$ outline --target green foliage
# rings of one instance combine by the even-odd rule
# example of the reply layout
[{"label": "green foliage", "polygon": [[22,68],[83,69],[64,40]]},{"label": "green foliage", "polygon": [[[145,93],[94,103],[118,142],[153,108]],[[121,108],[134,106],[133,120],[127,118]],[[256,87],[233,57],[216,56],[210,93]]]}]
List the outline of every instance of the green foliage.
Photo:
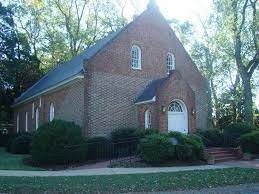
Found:
[{"label": "green foliage", "polygon": [[111,132],[111,138],[112,142],[117,143],[115,142],[119,142],[123,140],[125,141],[126,140],[130,140],[138,138],[137,129],[135,128],[121,128],[123,129],[118,129]]},{"label": "green foliage", "polygon": [[33,140],[33,134],[27,133],[22,133],[20,134],[19,134],[15,137],[9,140],[9,142],[7,148],[6,148],[8,152],[15,154],[28,154],[30,153],[32,138]]},{"label": "green foliage", "polygon": [[0,116],[0,124],[5,123],[12,123],[12,114],[11,105],[16,97],[17,97],[29,87],[33,85],[41,76],[41,72],[39,68],[40,61],[38,60],[37,56],[31,53],[31,47],[25,34],[17,31],[17,26],[14,20],[14,14],[13,6],[4,7],[0,1],[0,43],[1,41],[0,48],[1,53],[0,58],[0,109],[1,107]]},{"label": "green foliage", "polygon": [[223,133],[218,129],[209,129],[205,130],[202,130],[197,133],[204,137],[203,141],[205,146],[209,147],[218,146],[222,146],[224,142],[223,141]]},{"label": "green foliage", "polygon": [[174,137],[178,140],[179,144],[174,147],[176,147],[175,150],[176,159],[186,161],[203,159],[204,147],[202,139],[198,136],[193,134],[190,134],[186,135],[179,132],[172,132],[168,133],[169,138],[170,137]]},{"label": "green foliage", "polygon": [[240,139],[240,144],[243,150],[243,152],[246,152],[254,154],[259,154],[259,131],[257,130],[258,131],[253,131],[253,132],[242,135]]},{"label": "green foliage", "polygon": [[105,159],[111,157],[111,140],[106,137],[93,137],[88,139],[87,140],[87,160]]},{"label": "green foliage", "polygon": [[174,157],[174,147],[167,136],[163,134],[155,134],[147,136],[145,138],[141,140],[138,148],[140,155],[145,162],[152,164],[157,164],[165,162]]},{"label": "green foliage", "polygon": [[32,148],[31,153],[33,160],[43,164],[62,164],[67,163],[80,162],[85,160],[87,155],[87,148],[86,143],[82,135],[82,129],[78,126],[71,122],[67,122],[59,120],[53,120],[52,122],[44,124],[45,125],[40,126],[36,132],[32,142]]},{"label": "green foliage", "polygon": [[234,136],[238,138],[239,137],[244,134],[247,133],[251,132],[256,129],[256,127],[244,122],[238,122],[236,123],[232,123],[227,126],[224,130],[224,133],[226,133]]}]

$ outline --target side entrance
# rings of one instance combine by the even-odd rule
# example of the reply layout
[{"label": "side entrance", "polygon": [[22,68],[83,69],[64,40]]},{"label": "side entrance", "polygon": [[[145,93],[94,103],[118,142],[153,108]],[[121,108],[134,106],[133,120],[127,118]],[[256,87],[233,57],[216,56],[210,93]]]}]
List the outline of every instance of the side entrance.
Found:
[{"label": "side entrance", "polygon": [[183,133],[188,133],[188,118],[187,109],[184,103],[180,100],[175,100],[171,102],[168,108],[168,131],[175,131]]}]

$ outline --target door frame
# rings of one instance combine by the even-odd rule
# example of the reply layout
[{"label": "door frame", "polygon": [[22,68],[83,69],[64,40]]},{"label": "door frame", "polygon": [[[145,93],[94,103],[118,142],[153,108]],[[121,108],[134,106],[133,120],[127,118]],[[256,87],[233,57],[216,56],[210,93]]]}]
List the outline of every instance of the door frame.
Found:
[{"label": "door frame", "polygon": [[189,132],[188,125],[189,127],[188,120],[188,111],[187,107],[183,101],[179,99],[175,99],[173,100],[169,103],[168,107],[168,109],[170,105],[174,102],[175,102],[179,103],[183,111],[183,113],[177,112],[167,111],[167,121],[168,125],[167,129],[168,127],[168,132],[172,131],[173,130],[169,130],[169,116],[175,114],[183,114],[184,116],[185,121],[185,125],[186,131],[182,133],[188,134],[187,133]]}]

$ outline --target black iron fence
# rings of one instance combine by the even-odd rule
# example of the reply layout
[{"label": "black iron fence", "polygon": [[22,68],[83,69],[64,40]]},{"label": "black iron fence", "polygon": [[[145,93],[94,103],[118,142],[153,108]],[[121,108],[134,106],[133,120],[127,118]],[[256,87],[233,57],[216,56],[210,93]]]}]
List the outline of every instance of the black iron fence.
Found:
[{"label": "black iron fence", "polygon": [[70,146],[66,146],[64,147],[67,153],[67,154],[72,155],[68,158],[73,158],[73,154],[76,154],[78,151],[85,154],[86,160],[87,161],[91,162],[104,161],[110,161],[110,163],[116,162],[127,161],[132,161],[136,159],[137,155],[137,148],[139,141],[139,139],[134,138],[130,138],[128,139],[122,139],[118,141],[114,142],[101,141],[91,142],[87,142],[83,144]]}]

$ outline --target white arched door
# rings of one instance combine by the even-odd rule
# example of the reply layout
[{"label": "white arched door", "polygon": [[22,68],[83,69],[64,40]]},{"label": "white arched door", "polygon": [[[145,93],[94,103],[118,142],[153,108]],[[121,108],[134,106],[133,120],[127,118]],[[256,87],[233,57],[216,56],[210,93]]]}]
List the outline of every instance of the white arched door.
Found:
[{"label": "white arched door", "polygon": [[188,118],[187,109],[185,105],[182,101],[178,100],[172,101],[168,108],[168,131],[175,131],[183,133],[188,133]]}]

